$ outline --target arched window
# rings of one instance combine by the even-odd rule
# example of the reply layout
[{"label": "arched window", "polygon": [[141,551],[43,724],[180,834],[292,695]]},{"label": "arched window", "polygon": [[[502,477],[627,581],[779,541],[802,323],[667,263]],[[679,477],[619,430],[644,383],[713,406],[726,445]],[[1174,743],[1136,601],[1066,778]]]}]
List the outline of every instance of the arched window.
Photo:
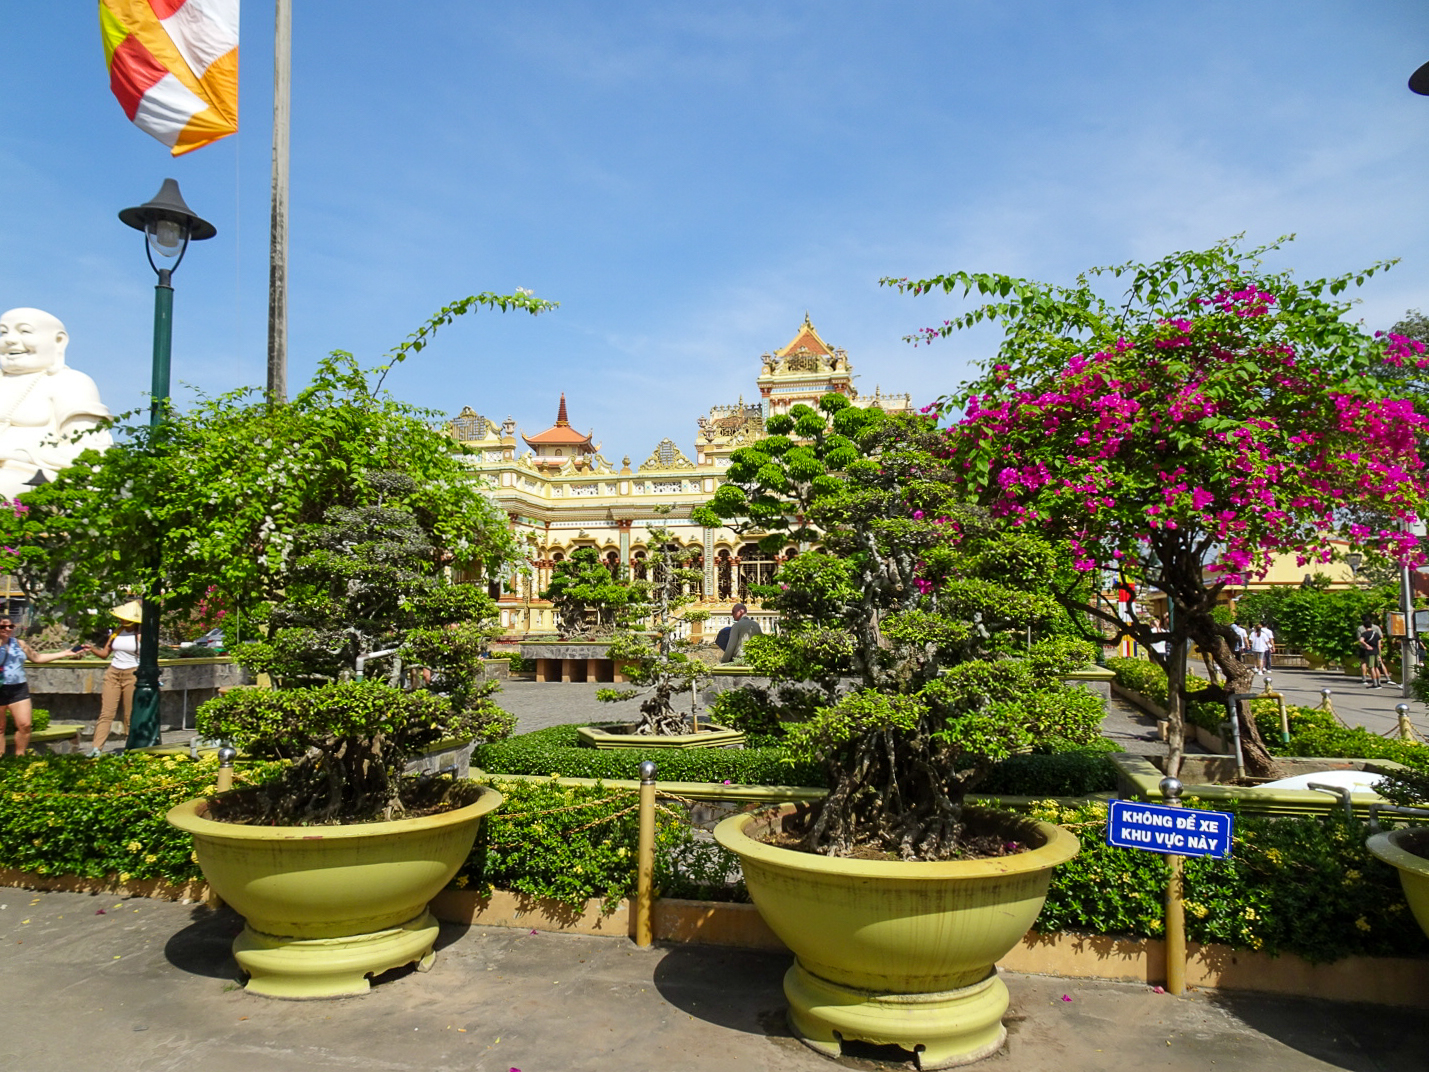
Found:
[{"label": "arched window", "polygon": [[643,581],[647,580],[646,553],[644,550],[634,552],[632,563],[632,571],[635,580]]},{"label": "arched window", "polygon": [[722,601],[732,600],[733,586],[733,568],[734,564],[730,552],[726,549],[722,549],[717,554],[715,560],[715,581],[717,598]]},{"label": "arched window", "polygon": [[604,557],[604,564],[611,575],[612,579],[620,579],[620,564],[618,551],[612,550],[607,553]]},{"label": "arched window", "polygon": [[760,549],[757,544],[745,544],[740,548],[739,563],[738,598],[741,602],[752,598],[750,591],[752,585],[771,585],[777,565],[773,555]]}]

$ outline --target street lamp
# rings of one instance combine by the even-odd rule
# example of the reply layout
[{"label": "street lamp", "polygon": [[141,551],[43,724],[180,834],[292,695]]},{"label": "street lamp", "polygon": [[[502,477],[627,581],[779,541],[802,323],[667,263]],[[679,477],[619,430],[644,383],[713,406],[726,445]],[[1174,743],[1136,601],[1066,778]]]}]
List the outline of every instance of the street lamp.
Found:
[{"label": "street lamp", "polygon": [[1411,76],[1408,83],[1409,88],[1417,94],[1429,96],[1429,62],[1418,68]]},{"label": "street lamp", "polygon": [[[175,179],[165,179],[159,192],[146,204],[121,210],[118,215],[123,223],[146,234],[146,255],[158,278],[155,295],[150,426],[153,430],[162,422],[169,397],[173,293],[171,278],[191,242],[213,238],[217,228],[192,212],[184,201]],[[158,647],[160,604],[159,578],[161,566],[159,543],[155,542],[154,583],[146,591],[142,601],[139,662],[136,672],[133,704],[126,749],[148,747],[160,744]]]}]

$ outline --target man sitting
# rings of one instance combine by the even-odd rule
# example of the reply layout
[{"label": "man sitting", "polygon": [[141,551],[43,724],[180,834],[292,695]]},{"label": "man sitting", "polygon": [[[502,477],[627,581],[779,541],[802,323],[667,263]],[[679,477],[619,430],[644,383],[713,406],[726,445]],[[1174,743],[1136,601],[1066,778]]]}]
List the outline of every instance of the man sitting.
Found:
[{"label": "man sitting", "polygon": [[748,637],[755,635],[762,635],[762,630],[758,622],[747,616],[747,606],[743,603],[736,603],[732,609],[731,614],[733,621],[729,629],[729,634],[724,646],[724,653],[721,659],[722,664],[737,662]]}]

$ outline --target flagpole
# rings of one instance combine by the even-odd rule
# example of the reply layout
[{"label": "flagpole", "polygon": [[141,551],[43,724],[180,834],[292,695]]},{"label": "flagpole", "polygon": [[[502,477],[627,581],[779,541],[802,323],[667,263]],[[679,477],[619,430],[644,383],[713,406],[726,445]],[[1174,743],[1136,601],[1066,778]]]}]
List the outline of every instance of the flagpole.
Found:
[{"label": "flagpole", "polygon": [[275,21],[272,179],[270,249],[270,279],[267,384],[266,394],[270,403],[286,402],[287,382],[287,269],[291,58],[291,0],[276,0]]}]

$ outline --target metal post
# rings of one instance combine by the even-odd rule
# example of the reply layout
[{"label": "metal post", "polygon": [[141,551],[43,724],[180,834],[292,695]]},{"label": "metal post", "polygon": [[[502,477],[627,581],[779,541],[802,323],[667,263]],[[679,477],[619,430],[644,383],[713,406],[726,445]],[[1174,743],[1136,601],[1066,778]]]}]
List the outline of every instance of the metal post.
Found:
[{"label": "metal post", "polygon": [[[1410,567],[1406,564],[1401,566],[1400,589],[1400,598],[1404,621],[1404,634],[1401,640],[1401,695],[1407,699],[1410,695],[1410,685],[1412,678],[1412,662],[1415,645],[1414,601]],[[1402,522],[1404,532],[1408,533],[1412,532],[1409,522]]]},{"label": "metal post", "polygon": [[1400,702],[1395,708],[1398,718],[1398,730],[1400,738],[1405,741],[1417,741],[1417,736],[1414,731],[1409,718],[1409,705]]},{"label": "metal post", "polygon": [[223,793],[228,791],[232,788],[233,774],[233,764],[237,754],[235,748],[224,746],[218,750],[219,764],[215,793]]},{"label": "metal post", "polygon": [[654,865],[656,764],[646,759],[640,766],[638,864],[635,933],[637,947],[648,948],[652,943],[653,880]]},{"label": "metal post", "polygon": [[[159,622],[161,610],[161,563],[156,542],[153,562],[153,582],[142,597],[139,662],[135,676],[135,688],[126,750],[156,746],[160,743],[160,671],[158,666]],[[170,269],[160,268],[155,289],[155,304],[151,391],[150,429],[155,431],[163,421],[169,398],[172,336],[173,292]]]},{"label": "metal post", "polygon": [[[1166,857],[1169,870],[1165,901],[1166,990],[1172,995],[1181,996],[1185,990],[1186,940],[1183,901],[1183,856],[1169,853]],[[1159,787],[1168,806],[1181,807],[1182,784],[1179,779],[1167,777],[1161,780]]]},{"label": "metal post", "polygon": [[271,200],[269,330],[268,337],[267,398],[270,404],[286,402],[288,214],[291,77],[291,0],[276,0],[275,16],[274,86]]}]

